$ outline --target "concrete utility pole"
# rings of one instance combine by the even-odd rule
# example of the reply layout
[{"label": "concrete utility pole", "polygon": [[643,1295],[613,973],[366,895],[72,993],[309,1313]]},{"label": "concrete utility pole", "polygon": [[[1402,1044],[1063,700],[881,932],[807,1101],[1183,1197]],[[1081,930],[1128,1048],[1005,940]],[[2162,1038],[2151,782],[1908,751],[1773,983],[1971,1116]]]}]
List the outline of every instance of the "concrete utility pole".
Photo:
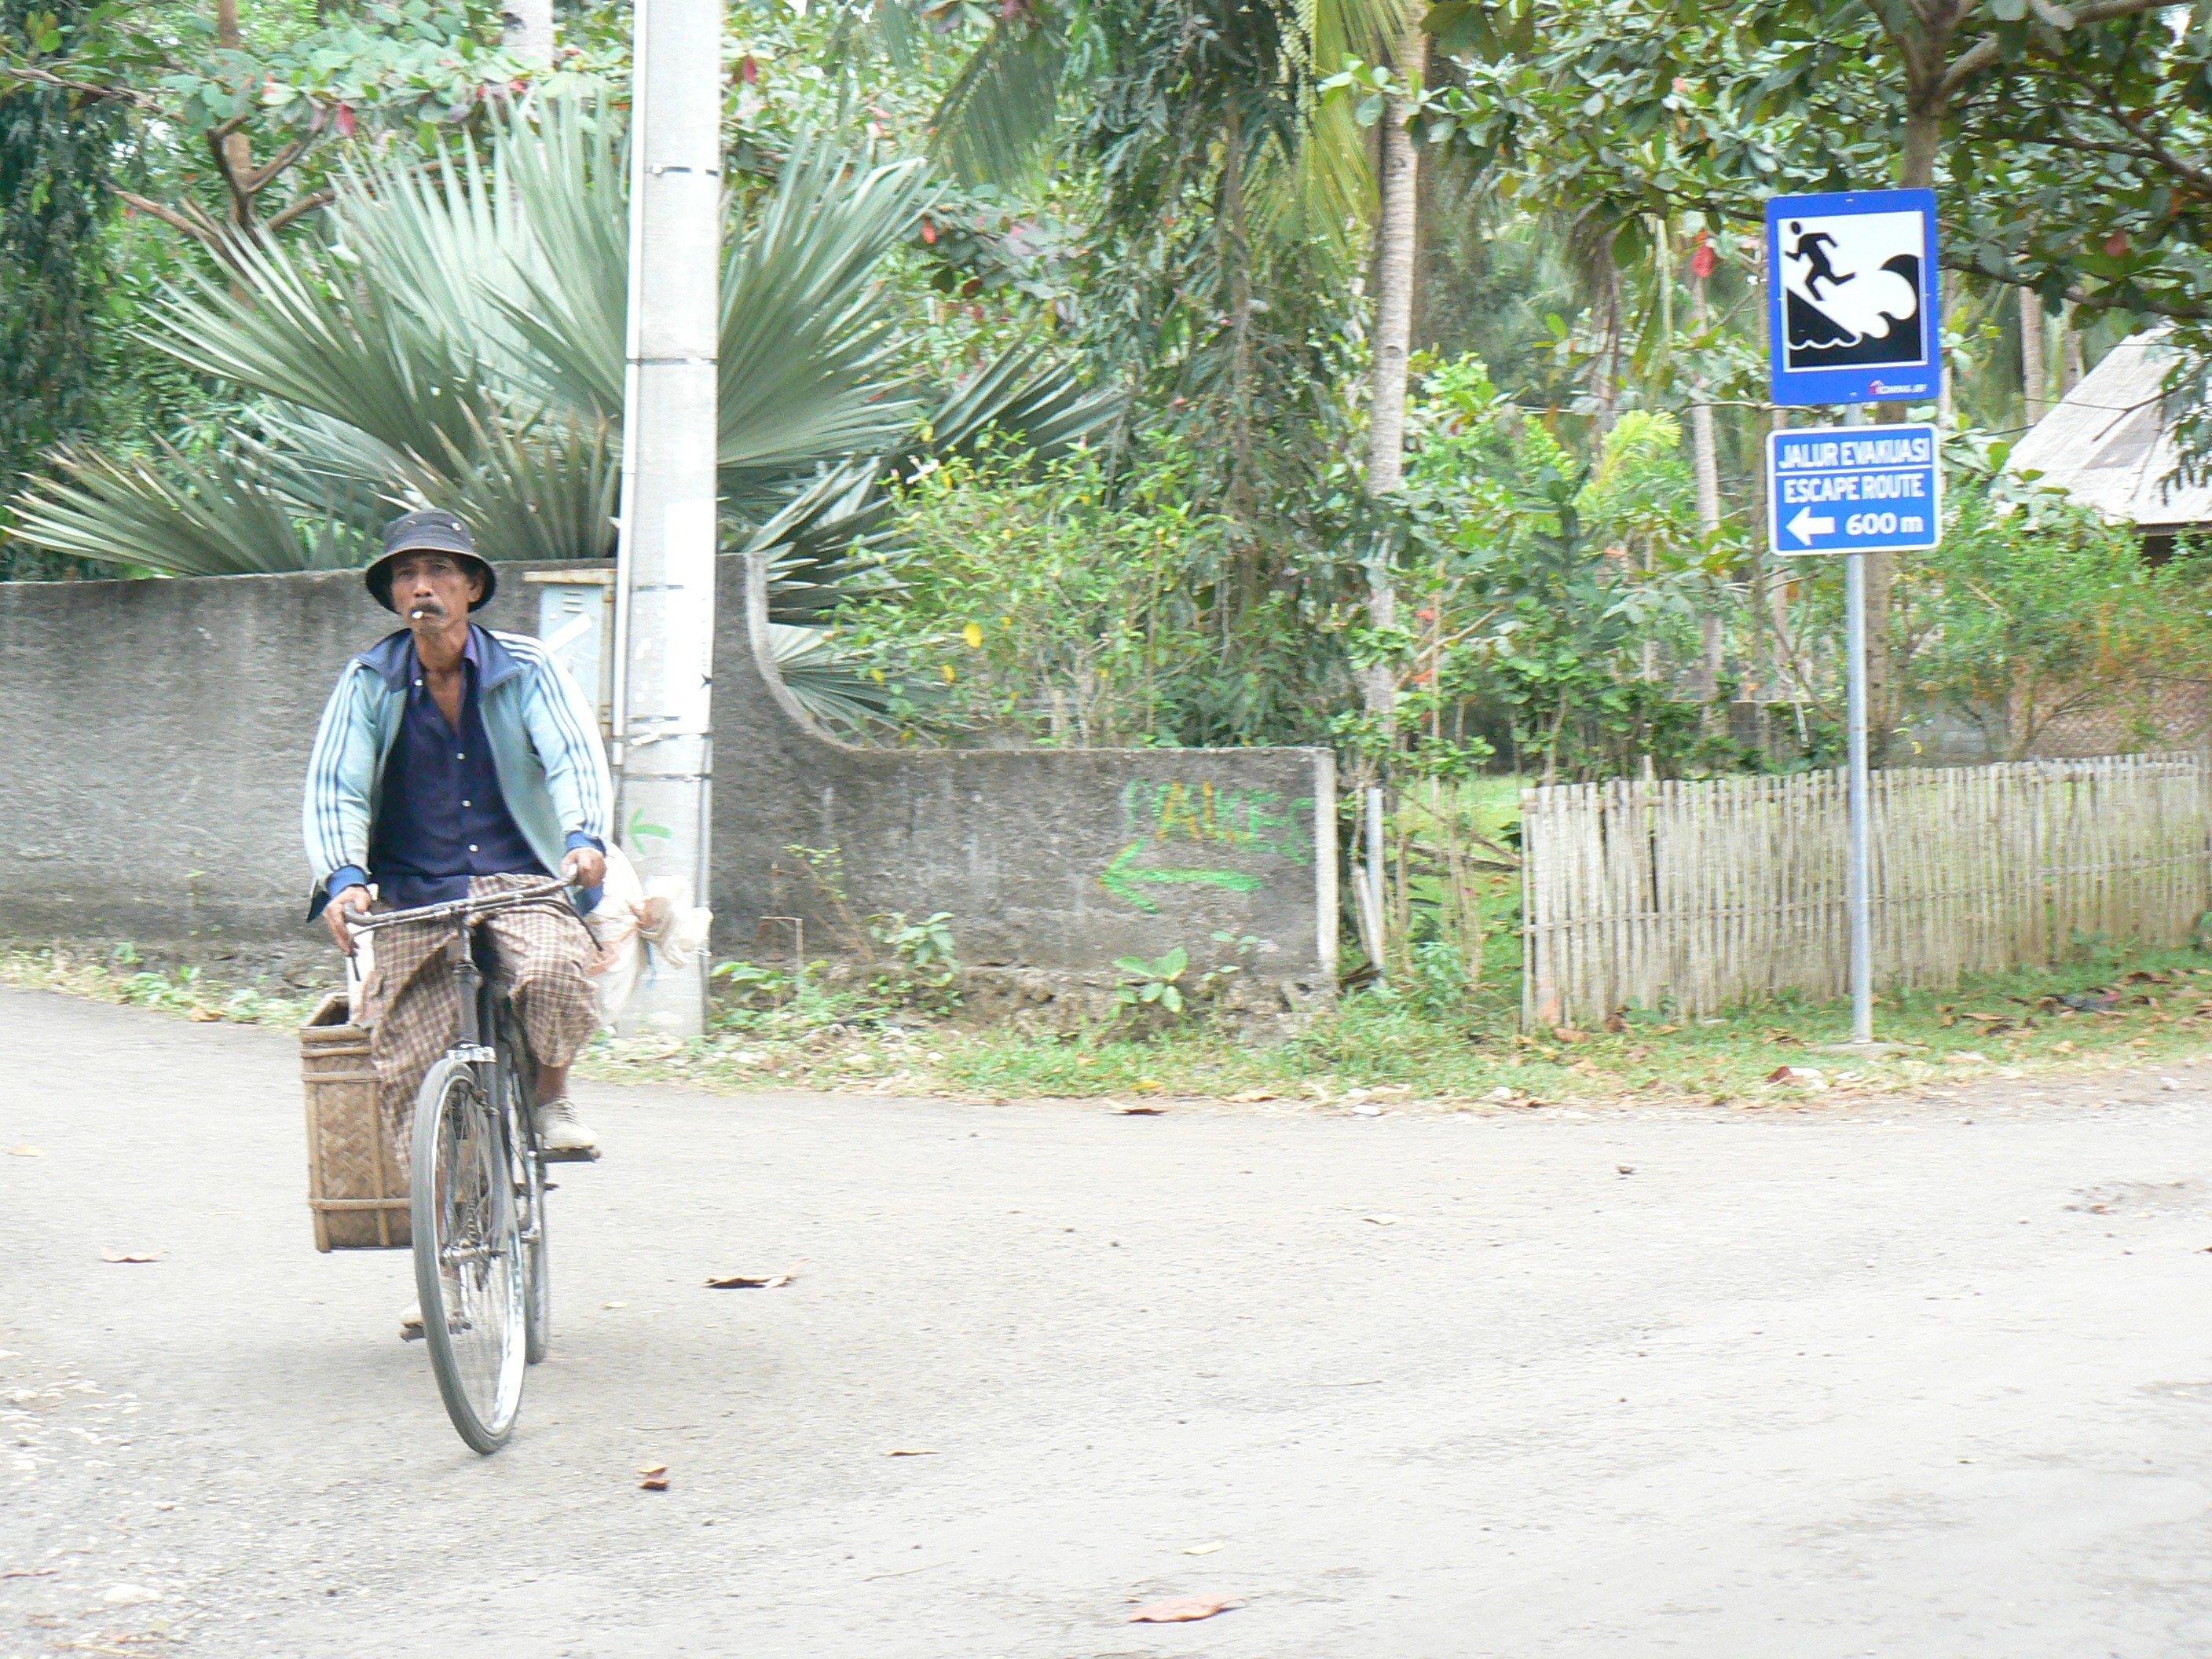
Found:
[{"label": "concrete utility pole", "polygon": [[[711,697],[717,539],[718,343],[721,191],[720,151],[721,7],[719,0],[637,0],[635,9],[630,256],[613,759],[619,777],[617,836],[647,884],[662,878],[681,906],[708,902],[712,766]],[[697,1035],[704,1026],[705,962],[674,969],[657,956],[625,1023],[632,1034]]]}]

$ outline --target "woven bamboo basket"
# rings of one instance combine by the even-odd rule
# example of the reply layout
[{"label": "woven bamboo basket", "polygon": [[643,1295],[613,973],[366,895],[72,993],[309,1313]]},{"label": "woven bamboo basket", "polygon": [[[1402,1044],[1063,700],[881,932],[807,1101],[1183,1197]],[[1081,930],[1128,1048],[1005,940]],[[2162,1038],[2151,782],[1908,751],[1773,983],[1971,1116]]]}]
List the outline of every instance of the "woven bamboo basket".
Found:
[{"label": "woven bamboo basket", "polygon": [[310,1204],[317,1249],[404,1249],[410,1245],[408,1174],[386,1145],[379,1121],[377,1078],[371,1064],[368,1031],[350,1023],[347,997],[335,992],[325,999],[300,1032],[306,1100]]}]

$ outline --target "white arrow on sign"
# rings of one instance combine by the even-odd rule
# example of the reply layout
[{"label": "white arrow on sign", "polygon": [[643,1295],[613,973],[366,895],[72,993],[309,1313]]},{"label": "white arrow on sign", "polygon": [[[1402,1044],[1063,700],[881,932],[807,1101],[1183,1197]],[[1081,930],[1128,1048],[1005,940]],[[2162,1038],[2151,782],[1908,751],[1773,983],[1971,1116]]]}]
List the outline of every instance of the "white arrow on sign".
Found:
[{"label": "white arrow on sign", "polygon": [[1785,526],[1802,541],[1808,544],[1816,537],[1833,534],[1837,526],[1833,517],[1815,517],[1808,507],[1803,507]]}]

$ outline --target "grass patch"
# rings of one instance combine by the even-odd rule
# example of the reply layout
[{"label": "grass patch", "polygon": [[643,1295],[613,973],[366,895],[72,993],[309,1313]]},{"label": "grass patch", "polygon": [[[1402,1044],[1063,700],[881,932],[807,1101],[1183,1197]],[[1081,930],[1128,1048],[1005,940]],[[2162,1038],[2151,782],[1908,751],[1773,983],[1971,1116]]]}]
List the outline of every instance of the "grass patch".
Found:
[{"label": "grass patch", "polygon": [[[1456,1013],[1425,1011],[1407,996],[1355,992],[1297,1038],[1269,1048],[1195,1023],[1145,1040],[1100,1029],[1057,1037],[1002,1027],[978,1030],[803,997],[769,1016],[751,1012],[696,1043],[601,1043],[586,1068],[600,1078],[674,1080],[729,1091],[802,1087],[952,1094],[1002,1099],[1036,1097],[1278,1097],[1332,1102],[1376,1097],[1450,1103],[1695,1099],[1753,1104],[1931,1082],[2197,1059],[2212,1053],[2212,967],[2197,952],[2170,951],[1969,980],[1956,992],[1891,994],[1877,1004],[1877,1037],[1899,1049],[1873,1054],[1825,1051],[1850,1038],[1850,1006],[1773,1001],[1699,1022],[1638,1013],[1612,1031],[1523,1036],[1514,1029],[1510,985]],[[2070,996],[2112,1005],[2076,1010],[2057,1000]]]},{"label": "grass patch", "polygon": [[0,985],[20,989],[50,990],[97,1001],[160,1009],[200,1021],[297,1025],[304,1022],[323,994],[257,983],[228,983],[197,964],[158,968],[143,963],[136,948],[126,942],[100,956],[79,954],[53,946],[0,948]]},{"label": "grass patch", "polygon": [[[1002,1026],[972,1030],[908,1005],[904,991],[874,982],[735,976],[742,992],[718,1001],[709,1034],[697,1041],[597,1039],[579,1064],[583,1075],[610,1082],[670,1081],[727,1093],[799,1088],[985,1097],[1248,1097],[1513,1103],[1692,1099],[1755,1105],[1928,1083],[2193,1060],[2212,1055],[2212,963],[2193,951],[2121,953],[2103,948],[2094,961],[1968,980],[1958,991],[1889,994],[1877,1004],[1877,1037],[1902,1048],[1871,1056],[1825,1051],[1850,1036],[1849,1005],[1775,1000],[1700,1022],[1635,1013],[1618,1030],[1524,1036],[1514,1029],[1516,988],[1501,981],[1471,1005],[1443,1012],[1404,994],[1352,993],[1295,1039],[1268,1048],[1195,1021],[1148,1038],[1102,1027],[1060,1036]],[[103,958],[48,948],[0,950],[0,984],[161,1010],[198,1020],[295,1027],[319,998],[258,985],[226,985],[202,967],[149,968],[122,945]],[[1819,1076],[1773,1077],[1782,1067]]]}]

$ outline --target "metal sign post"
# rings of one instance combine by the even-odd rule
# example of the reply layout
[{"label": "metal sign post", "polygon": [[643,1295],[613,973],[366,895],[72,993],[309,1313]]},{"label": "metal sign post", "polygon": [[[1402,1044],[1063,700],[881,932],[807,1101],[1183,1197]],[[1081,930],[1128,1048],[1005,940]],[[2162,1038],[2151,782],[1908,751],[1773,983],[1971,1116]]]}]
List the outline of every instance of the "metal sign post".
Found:
[{"label": "metal sign post", "polygon": [[1866,403],[1940,399],[1942,375],[1936,198],[1930,190],[1905,190],[1773,198],[1766,205],[1766,246],[1772,399],[1778,405],[1849,404],[1844,428],[1776,430],[1766,447],[1770,544],[1778,556],[1845,555],[1849,827],[1846,870],[1854,1044],[1874,1041],[1866,555],[1871,552],[1933,549],[1941,534],[1941,438],[1933,426],[1864,426]]},{"label": "metal sign post", "polygon": [[[1870,784],[1869,730],[1865,550],[1854,549],[1847,555],[1846,612],[1849,846],[1847,872],[1853,1043],[1866,1044],[1873,1042],[1872,988]],[[1853,428],[1864,424],[1863,406],[1853,406],[1845,417]]]},{"label": "metal sign post", "polygon": [[1848,662],[1848,804],[1847,896],[1854,1043],[1872,1042],[1871,846],[1865,558],[1870,551],[1923,550],[1937,544],[1941,526],[1940,434],[1931,424],[1866,426],[1863,408],[1853,407],[1844,428],[1784,429],[1771,434],[1766,448],[1770,546],[1779,556],[1844,555],[1846,558],[1846,653]]}]

